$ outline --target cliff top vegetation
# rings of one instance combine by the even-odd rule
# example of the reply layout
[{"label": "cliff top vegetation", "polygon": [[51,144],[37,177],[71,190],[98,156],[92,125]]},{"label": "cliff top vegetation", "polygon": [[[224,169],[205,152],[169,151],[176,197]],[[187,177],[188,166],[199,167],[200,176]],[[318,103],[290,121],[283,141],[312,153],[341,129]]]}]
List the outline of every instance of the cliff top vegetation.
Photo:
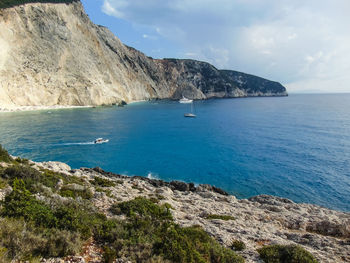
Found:
[{"label": "cliff top vegetation", "polygon": [[8,8],[12,7],[29,3],[70,3],[79,1],[81,0],[0,0],[0,9]]}]

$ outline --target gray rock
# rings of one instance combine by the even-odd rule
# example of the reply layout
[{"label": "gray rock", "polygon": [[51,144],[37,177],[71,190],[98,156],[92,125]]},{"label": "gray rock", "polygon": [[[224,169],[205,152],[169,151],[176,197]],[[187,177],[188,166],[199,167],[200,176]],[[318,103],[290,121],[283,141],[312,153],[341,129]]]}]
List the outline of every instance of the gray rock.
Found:
[{"label": "gray rock", "polygon": [[319,222],[313,222],[308,225],[307,224],[306,230],[311,232],[315,232],[324,235],[328,236],[332,236],[346,238],[350,238],[350,222],[349,220],[342,222],[332,222],[328,220],[323,220]]},{"label": "gray rock", "polygon": [[173,190],[184,191],[189,191],[190,187],[188,186],[190,185],[184,182],[178,181],[172,181],[170,182],[170,186]]},{"label": "gray rock", "polygon": [[257,202],[261,204],[265,204],[277,206],[288,204],[294,204],[294,202],[286,198],[276,197],[277,196],[263,195],[260,195],[249,198],[248,200],[255,202]]}]

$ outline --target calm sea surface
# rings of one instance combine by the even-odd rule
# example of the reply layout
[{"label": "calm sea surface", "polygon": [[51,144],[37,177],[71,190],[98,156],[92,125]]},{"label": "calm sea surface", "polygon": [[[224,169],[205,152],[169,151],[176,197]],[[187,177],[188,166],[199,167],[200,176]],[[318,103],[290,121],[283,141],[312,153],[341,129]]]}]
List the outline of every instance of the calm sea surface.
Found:
[{"label": "calm sea surface", "polygon": [[[350,211],[350,94],[338,94],[336,95],[292,95],[288,97],[271,98],[222,99],[194,102],[194,109],[197,119],[185,119],[182,115],[190,110],[190,106],[171,101],[162,101],[131,104],[123,108],[113,107],[84,109],[43,111],[19,113],[0,113],[0,142],[12,154],[39,161],[55,160],[65,162],[74,168],[99,166],[106,170],[129,175],[152,176],[160,179],[213,184],[243,198],[259,194],[270,194],[289,198],[297,202],[308,202],[346,211]],[[97,145],[90,143],[97,137],[109,138],[110,143]]]}]

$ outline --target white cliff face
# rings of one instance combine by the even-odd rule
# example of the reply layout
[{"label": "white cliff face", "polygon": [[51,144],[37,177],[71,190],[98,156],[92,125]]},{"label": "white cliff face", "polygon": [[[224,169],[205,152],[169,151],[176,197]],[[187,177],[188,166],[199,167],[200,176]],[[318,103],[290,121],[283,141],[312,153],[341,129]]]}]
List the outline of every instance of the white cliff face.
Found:
[{"label": "white cliff face", "polygon": [[22,106],[44,106],[67,105],[78,106],[112,104],[124,101],[128,102],[140,100],[171,98],[176,99],[184,96],[196,99],[205,99],[211,97],[235,97],[254,96],[258,94],[286,95],[285,88],[280,84],[238,72],[230,71],[220,71],[207,63],[190,60],[181,60],[171,59],[155,60],[132,48],[125,46],[107,28],[93,24],[85,13],[82,4],[78,1],[69,4],[59,3],[32,3],[4,9],[0,9],[0,108],[8,108]]},{"label": "white cliff face", "polygon": [[[168,93],[154,91],[154,83],[143,71],[137,63],[133,63],[133,54],[108,29],[94,25],[86,15],[80,2],[68,4],[28,4],[7,9],[0,10],[0,104],[5,105],[20,105],[24,106],[35,105],[92,105],[111,104],[123,100],[129,101],[159,97],[165,97]],[[138,55],[148,60],[143,54]]]}]

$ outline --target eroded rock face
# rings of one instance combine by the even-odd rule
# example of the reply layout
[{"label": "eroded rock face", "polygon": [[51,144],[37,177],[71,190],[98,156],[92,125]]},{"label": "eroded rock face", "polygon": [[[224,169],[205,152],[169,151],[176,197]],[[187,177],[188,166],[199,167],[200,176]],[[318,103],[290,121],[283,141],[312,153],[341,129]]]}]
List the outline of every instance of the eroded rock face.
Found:
[{"label": "eroded rock face", "polygon": [[[262,262],[256,249],[269,244],[297,244],[302,246],[311,253],[321,262],[350,262],[350,241],[349,236],[350,214],[324,208],[309,204],[299,204],[285,198],[266,195],[255,196],[249,199],[240,200],[215,187],[208,185],[202,185],[196,186],[179,181],[167,182],[141,177],[129,177],[106,172],[99,168],[74,170],[74,174],[91,179],[97,176],[102,176],[107,179],[122,181],[111,189],[111,197],[95,195],[94,204],[108,215],[110,206],[115,202],[114,198],[123,201],[130,200],[138,196],[151,197],[161,196],[161,203],[168,203],[175,209],[171,210],[176,222],[183,226],[200,225],[211,235],[224,245],[230,247],[233,240],[242,240],[247,247],[243,251],[237,252],[245,258],[246,262]],[[207,219],[208,215],[232,215],[232,220]]]},{"label": "eroded rock face", "polygon": [[286,95],[286,90],[281,84],[234,71],[220,71],[208,63],[190,60],[181,60],[171,59],[155,60],[132,48],[124,45],[107,28],[93,24],[85,13],[81,3],[78,1],[67,4],[39,3],[32,3],[5,9],[0,9],[0,106],[9,108],[17,106],[88,105],[119,104],[123,101],[128,102],[140,100],[171,98],[177,99],[183,96],[198,99],[204,99],[212,97],[230,97]]}]

